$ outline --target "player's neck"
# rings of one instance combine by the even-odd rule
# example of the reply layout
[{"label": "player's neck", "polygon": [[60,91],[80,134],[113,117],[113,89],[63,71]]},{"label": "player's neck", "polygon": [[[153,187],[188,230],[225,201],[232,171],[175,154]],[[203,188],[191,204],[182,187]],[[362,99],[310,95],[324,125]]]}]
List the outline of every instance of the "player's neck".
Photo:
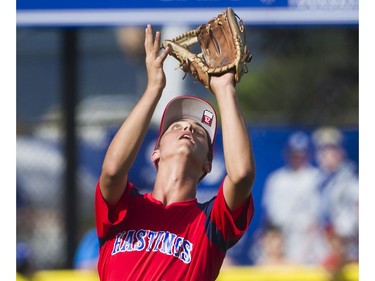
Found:
[{"label": "player's neck", "polygon": [[155,182],[154,189],[152,194],[154,198],[160,201],[165,205],[168,205],[172,203],[185,201],[190,200],[196,198],[197,182],[196,176],[189,174],[189,172],[182,168],[179,168],[175,166],[168,169],[165,167],[159,167]]}]

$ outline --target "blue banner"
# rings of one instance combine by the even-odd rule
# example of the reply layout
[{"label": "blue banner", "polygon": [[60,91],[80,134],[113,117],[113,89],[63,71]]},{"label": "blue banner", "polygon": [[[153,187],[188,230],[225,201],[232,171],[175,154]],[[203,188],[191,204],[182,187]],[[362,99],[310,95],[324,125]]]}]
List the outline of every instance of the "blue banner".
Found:
[{"label": "blue banner", "polygon": [[71,26],[106,26],[145,25],[149,23],[155,25],[194,25],[201,24],[214,17],[219,13],[224,11],[226,7],[232,7],[238,15],[247,25],[315,25],[358,25],[359,19],[359,0],[316,0],[312,1],[300,0],[141,0],[135,1],[113,0],[83,0],[79,1],[69,0],[58,0],[54,1],[46,0],[17,0],[17,26],[56,26],[60,27]]},{"label": "blue banner", "polygon": [[17,0],[17,10],[43,10],[50,9],[54,10],[67,9],[131,9],[170,8],[202,8],[211,7],[209,8],[218,7],[255,7],[259,8],[270,7],[288,7],[288,0],[139,0],[135,1],[113,0],[82,0],[78,1],[72,0],[60,0],[56,1],[44,0],[35,0],[31,1],[23,0]]}]

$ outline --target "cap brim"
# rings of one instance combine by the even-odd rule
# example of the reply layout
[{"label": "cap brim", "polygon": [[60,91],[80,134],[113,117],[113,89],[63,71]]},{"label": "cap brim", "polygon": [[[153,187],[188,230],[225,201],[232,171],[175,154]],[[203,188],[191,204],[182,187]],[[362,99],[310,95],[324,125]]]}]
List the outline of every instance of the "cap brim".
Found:
[{"label": "cap brim", "polygon": [[213,107],[206,101],[200,98],[192,96],[180,96],[171,100],[167,105],[164,111],[160,125],[158,138],[155,147],[157,147],[159,142],[160,138],[172,123],[182,119],[191,119],[195,121],[203,127],[207,131],[211,141],[211,144],[213,144],[215,137],[217,125],[217,120],[216,113]]}]

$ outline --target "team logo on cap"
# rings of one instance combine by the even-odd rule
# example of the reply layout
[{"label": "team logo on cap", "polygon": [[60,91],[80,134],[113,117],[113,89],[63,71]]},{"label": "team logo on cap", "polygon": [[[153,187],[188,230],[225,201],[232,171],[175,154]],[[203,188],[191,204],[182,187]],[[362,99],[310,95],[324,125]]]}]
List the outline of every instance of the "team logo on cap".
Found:
[{"label": "team logo on cap", "polygon": [[211,126],[214,114],[211,112],[207,110],[204,110],[202,117],[201,122],[206,124],[210,126]]}]

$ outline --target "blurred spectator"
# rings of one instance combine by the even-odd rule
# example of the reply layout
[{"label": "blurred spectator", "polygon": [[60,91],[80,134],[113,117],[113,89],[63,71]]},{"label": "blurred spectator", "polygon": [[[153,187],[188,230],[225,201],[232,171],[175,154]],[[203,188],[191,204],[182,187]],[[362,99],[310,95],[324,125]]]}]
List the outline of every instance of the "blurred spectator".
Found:
[{"label": "blurred spectator", "polygon": [[27,243],[19,241],[16,245],[16,272],[21,275],[26,279],[31,277],[33,273],[33,269],[31,263],[31,257],[32,259],[31,253],[31,249],[29,245]]},{"label": "blurred spectator", "polygon": [[321,262],[322,267],[327,270],[330,275],[330,281],[344,281],[343,270],[344,266],[349,262],[345,253],[345,240],[334,232],[333,229],[327,228],[325,234],[327,243],[328,251],[326,255]]},{"label": "blurred spectator", "polygon": [[279,227],[269,224],[264,227],[264,231],[261,235],[259,243],[259,252],[257,258],[255,261],[255,265],[262,266],[280,266],[293,265],[294,263],[287,258],[285,254],[285,239],[281,229]]},{"label": "blurred spectator", "polygon": [[[26,280],[30,279],[34,271],[32,263],[32,250],[29,244],[24,237],[20,238],[19,230],[17,226],[16,256],[16,271],[19,276]],[[21,214],[27,213],[30,211],[29,206],[27,202],[19,192],[19,187],[17,184],[16,191],[16,203],[17,223],[19,223],[19,218],[21,218]]]},{"label": "blurred spectator", "polygon": [[319,170],[311,164],[311,149],[309,136],[301,130],[290,135],[285,146],[284,153],[285,165],[275,170],[266,178],[262,202],[263,207],[265,212],[264,217],[265,222],[279,227],[285,239],[285,255],[287,259],[299,264],[316,264],[319,259],[321,248],[319,240],[318,213],[319,199],[317,189],[317,183]]},{"label": "blurred spectator", "polygon": [[[342,132],[339,129],[331,127],[323,127],[317,129],[313,134],[313,141],[316,149],[315,154],[317,163],[321,171],[319,176],[320,206],[321,214],[320,219],[327,241],[327,253],[325,259],[321,262],[331,271],[335,270],[335,265],[338,270],[341,266],[343,261],[348,262],[354,262],[358,261],[358,255],[359,205],[359,184],[356,166],[347,156],[344,146],[344,140]],[[341,257],[337,257],[340,252]]]},{"label": "blurred spectator", "polygon": [[95,227],[89,229],[84,235],[80,241],[77,248],[74,259],[73,263],[73,267],[76,269],[93,270],[97,271],[97,265],[99,253],[99,243],[96,229]]}]

